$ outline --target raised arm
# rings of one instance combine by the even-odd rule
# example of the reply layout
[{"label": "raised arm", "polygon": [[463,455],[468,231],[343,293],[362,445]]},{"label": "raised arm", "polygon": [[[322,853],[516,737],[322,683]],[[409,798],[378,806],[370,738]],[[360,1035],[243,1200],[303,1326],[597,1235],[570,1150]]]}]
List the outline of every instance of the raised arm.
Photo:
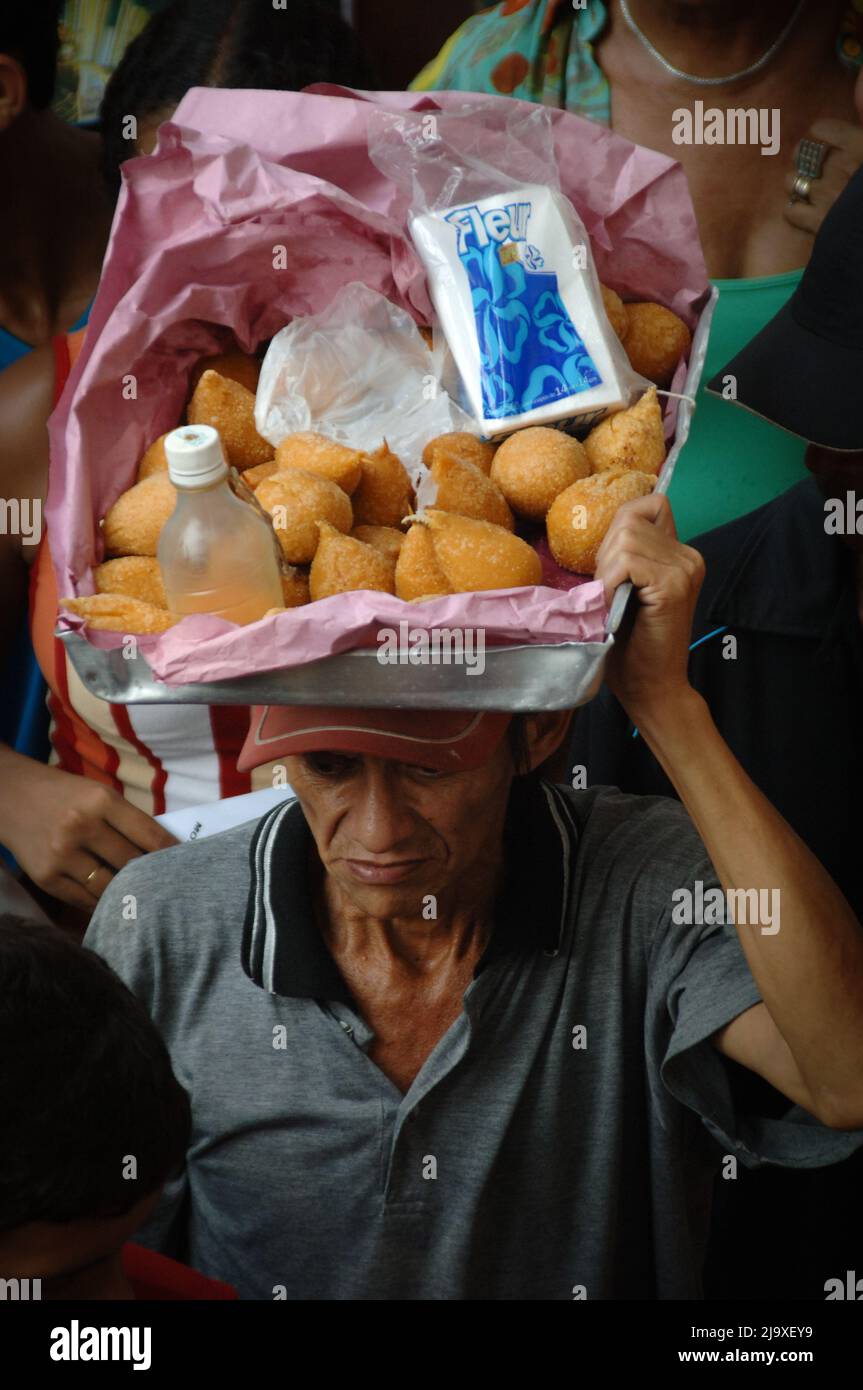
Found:
[{"label": "raised arm", "polygon": [[688,683],[687,658],[693,611],[705,569],[700,554],[678,542],[667,499],[652,494],[622,507],[600,551],[597,574],[608,590],[630,578],[638,591],[639,607],[631,632],[610,654],[606,679],[676,789],[704,843],[724,890],[764,890],[779,909],[778,922],[737,923],[738,936],[764,1002],[740,1015],[713,1037],[718,1050],[754,1071],[831,1128],[863,1128],[863,930],[837,887],[816,859],[745,773],[718,732],[705,702]]}]

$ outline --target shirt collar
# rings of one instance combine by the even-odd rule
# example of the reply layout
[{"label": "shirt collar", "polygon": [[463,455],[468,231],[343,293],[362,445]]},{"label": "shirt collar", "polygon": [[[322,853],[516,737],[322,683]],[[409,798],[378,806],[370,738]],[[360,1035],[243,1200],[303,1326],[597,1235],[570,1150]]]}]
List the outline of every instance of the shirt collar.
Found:
[{"label": "shirt collar", "polygon": [[[272,994],[355,1003],[327,947],[316,923],[311,893],[310,866],[314,840],[297,799],[277,807],[259,822],[250,847],[250,888],[243,930],[241,959],[244,972],[258,985]],[[559,950],[570,905],[574,862],[578,841],[576,824],[563,794],[551,784],[518,777],[512,784],[504,832],[505,877],[495,903],[495,928],[475,973],[510,953],[543,951],[552,956]]]},{"label": "shirt collar", "polygon": [[314,842],[299,801],[295,799],[269,813],[260,821],[250,847],[251,882],[243,933],[242,967],[254,982],[270,993],[353,1002],[349,990],[319,932],[314,915],[308,862]]},{"label": "shirt collar", "polygon": [[546,954],[556,955],[559,950],[570,905],[573,866],[578,844],[578,833],[572,813],[560,791],[550,784],[531,778],[516,778],[512,785],[504,830],[504,877],[495,904],[495,928],[477,967],[476,975],[493,961],[511,952],[543,950]]},{"label": "shirt collar", "polygon": [[824,500],[814,479],[807,479],[754,513],[692,542],[704,555],[707,566],[708,600],[704,620],[710,628],[720,624],[789,637],[823,638],[846,603],[849,590],[849,572],[854,560],[839,538],[826,533],[824,527]]}]

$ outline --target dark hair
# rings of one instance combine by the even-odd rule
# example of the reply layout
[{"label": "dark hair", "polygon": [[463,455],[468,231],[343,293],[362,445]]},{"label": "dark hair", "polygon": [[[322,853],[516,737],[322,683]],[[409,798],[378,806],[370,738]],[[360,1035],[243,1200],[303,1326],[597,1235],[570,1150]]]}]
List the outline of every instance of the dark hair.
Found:
[{"label": "dark hair", "polygon": [[[559,761],[561,753],[559,748],[535,768],[531,769],[530,760],[530,751],[526,729],[526,720],[532,716],[526,713],[520,713],[513,716],[507,728],[506,734],[516,776],[532,780],[538,783],[544,780],[558,780],[560,773]],[[573,720],[578,717],[578,711],[574,711],[565,738],[571,739],[573,730]]]},{"label": "dark hair", "polygon": [[34,109],[41,110],[49,107],[53,99],[60,40],[59,26],[64,0],[7,0],[0,16],[0,51],[14,57],[21,63],[27,78],[29,103]]},{"label": "dark hair", "polygon": [[[166,1047],[142,1005],[102,959],[52,926],[39,926],[5,913],[0,918],[0,1143],[0,1233],[32,1221],[60,1222],[122,1215],[157,1189],[182,1166],[190,1135],[190,1107],[187,1094],[174,1076]],[[130,1155],[137,1161],[136,1179],[123,1177],[124,1165]]]},{"label": "dark hair", "polygon": [[526,714],[514,714],[506,730],[507,741],[514,766],[516,776],[525,776],[530,774],[530,751],[525,728]]},{"label": "dark hair", "polygon": [[371,69],[355,33],[328,4],[316,0],[288,0],[285,9],[275,9],[271,0],[177,0],[155,16],[127,50],[107,86],[100,111],[103,140],[103,172],[113,192],[120,190],[120,166],[132,153],[123,132],[124,118],[133,114],[139,122],[177,104],[188,90],[194,86],[251,89],[298,90],[313,83],[326,81],[364,89],[374,85]]}]

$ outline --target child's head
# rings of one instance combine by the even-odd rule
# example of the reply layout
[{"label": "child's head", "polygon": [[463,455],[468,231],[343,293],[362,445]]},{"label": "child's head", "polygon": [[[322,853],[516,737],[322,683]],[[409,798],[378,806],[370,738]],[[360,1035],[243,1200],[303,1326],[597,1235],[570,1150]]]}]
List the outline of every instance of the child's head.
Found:
[{"label": "child's head", "polygon": [[50,106],[54,94],[59,46],[59,21],[63,0],[39,0],[38,4],[9,3],[0,7],[0,136],[5,133],[21,113],[27,110],[42,111]]},{"label": "child's head", "polygon": [[0,915],[0,1279],[42,1279],[42,1297],[91,1298],[129,1297],[120,1266],[121,1245],[148,1218],[166,1180],[182,1167],[191,1131],[188,1095],[174,1077],[166,1047],[142,1005],[100,957],[73,942],[59,930]]},{"label": "child's head", "polygon": [[[107,87],[101,109],[105,176],[113,192],[119,192],[121,163],[134,155],[153,151],[157,126],[169,118],[186,92],[193,87],[296,90],[321,81],[365,89],[373,85],[371,70],[354,31],[340,17],[335,7],[321,0],[287,0],[283,9],[269,0],[176,0],[154,16],[126,51]],[[133,145],[128,136],[128,118],[136,117],[137,137]]]}]

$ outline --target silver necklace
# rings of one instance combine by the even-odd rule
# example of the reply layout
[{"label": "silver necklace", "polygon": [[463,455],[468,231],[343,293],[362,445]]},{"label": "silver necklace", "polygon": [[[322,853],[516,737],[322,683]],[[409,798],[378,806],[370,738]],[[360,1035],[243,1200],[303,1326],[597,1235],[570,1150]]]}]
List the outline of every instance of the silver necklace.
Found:
[{"label": "silver necklace", "polygon": [[626,0],[620,0],[621,12],[629,28],[651,55],[668,72],[678,78],[693,84],[707,87],[724,85],[754,75],[766,66],[788,38],[805,6],[806,0],[799,0],[790,18],[777,38],[768,49],[757,61],[743,69],[726,76],[714,77],[702,77],[688,73],[674,66],[658,51],[634,20]]}]

